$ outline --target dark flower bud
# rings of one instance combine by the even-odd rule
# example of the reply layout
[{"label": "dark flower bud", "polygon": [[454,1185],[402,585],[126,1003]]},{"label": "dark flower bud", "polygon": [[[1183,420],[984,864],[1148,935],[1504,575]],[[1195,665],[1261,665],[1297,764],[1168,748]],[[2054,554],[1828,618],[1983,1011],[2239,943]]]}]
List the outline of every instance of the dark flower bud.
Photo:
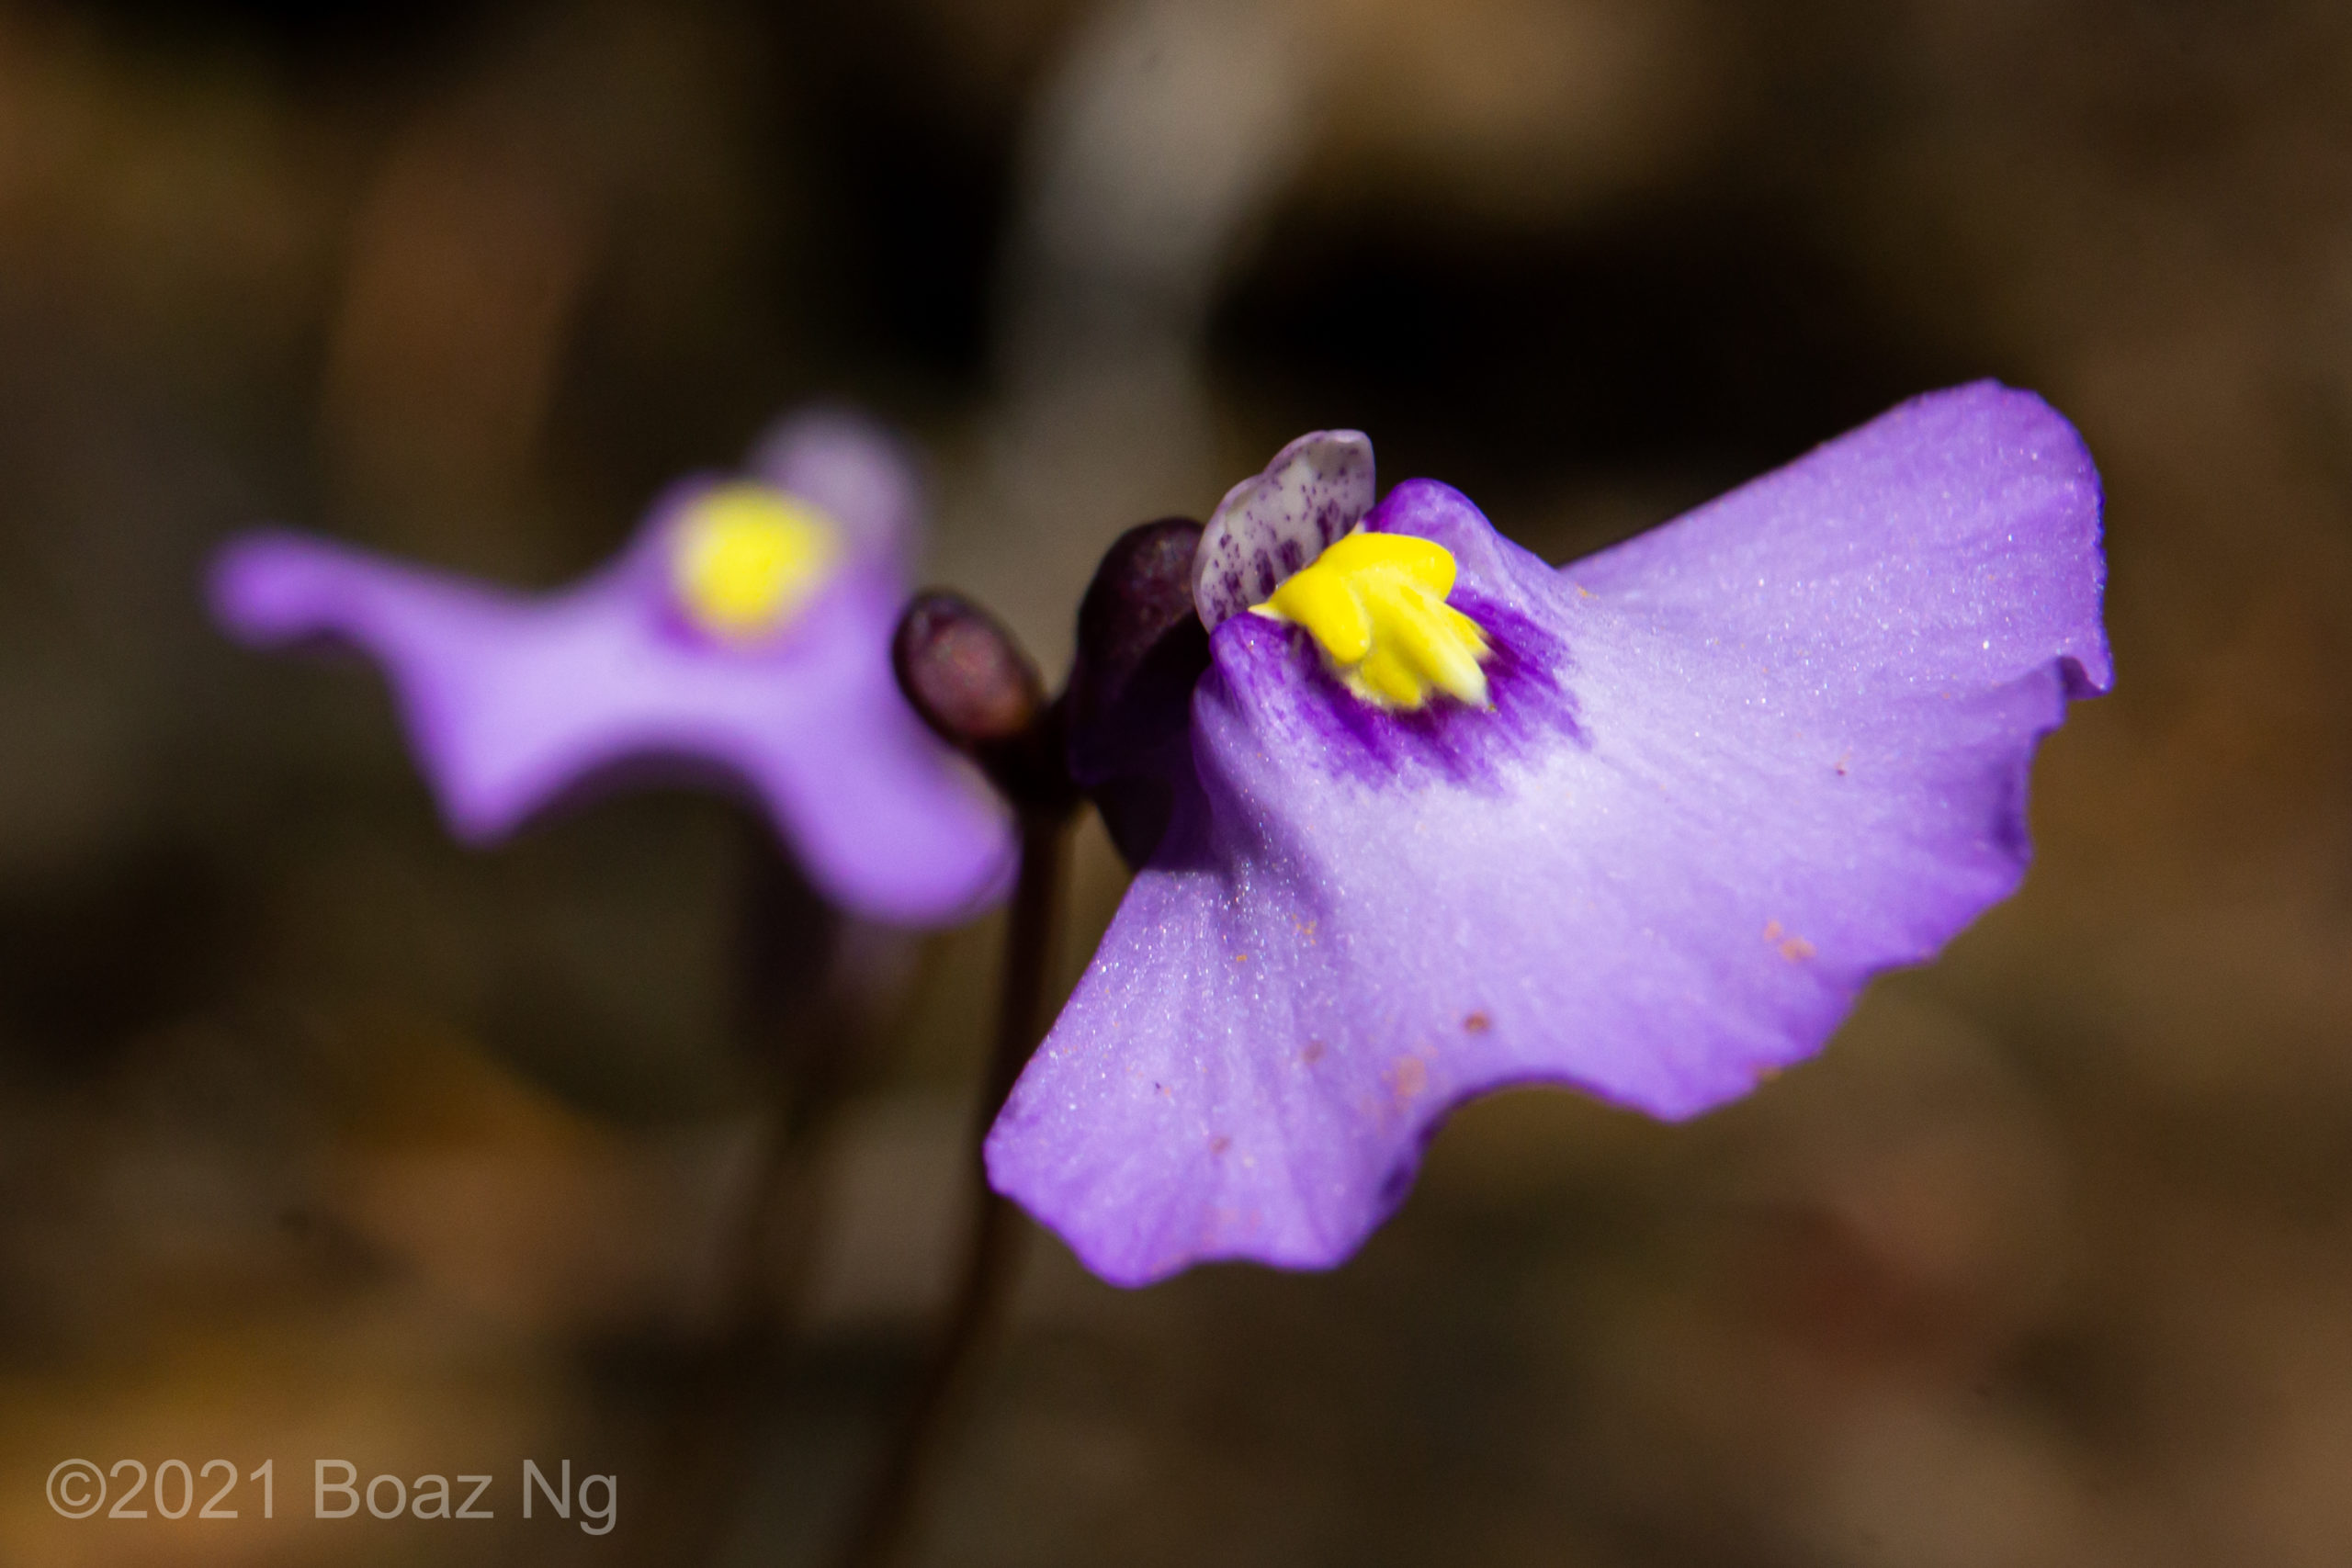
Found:
[{"label": "dark flower bud", "polygon": [[1042,677],[1011,634],[989,611],[952,592],[933,591],[918,594],[903,612],[893,640],[893,666],[903,692],[920,716],[949,745],[967,751],[1016,736],[1033,725],[1046,701]]},{"label": "dark flower bud", "polygon": [[1008,629],[986,609],[951,592],[933,591],[916,595],[902,614],[892,645],[893,670],[911,707],[940,738],[975,761],[1017,808],[1066,812],[1077,798],[1060,754],[1060,708],[1048,701],[1042,676]]},{"label": "dark flower bud", "polygon": [[1082,601],[1079,617],[1076,660],[1069,690],[1069,756],[1071,777],[1093,798],[1124,857],[1136,866],[1147,860],[1167,829],[1173,805],[1173,775],[1186,765],[1192,692],[1209,661],[1208,636],[1195,611],[1192,572],[1203,525],[1185,518],[1169,518],[1130,528],[1107,551]]}]

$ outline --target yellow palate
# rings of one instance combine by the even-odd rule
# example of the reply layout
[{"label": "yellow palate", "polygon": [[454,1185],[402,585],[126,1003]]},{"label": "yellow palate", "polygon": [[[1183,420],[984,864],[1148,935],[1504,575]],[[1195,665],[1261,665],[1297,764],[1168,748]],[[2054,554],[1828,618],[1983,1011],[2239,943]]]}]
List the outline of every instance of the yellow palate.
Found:
[{"label": "yellow palate", "polygon": [[1476,707],[1488,705],[1487,683],[1480,664],[1492,651],[1478,625],[1445,602],[1456,580],[1456,562],[1444,547],[1414,536],[1357,532],[1336,540],[1312,563],[1281,583],[1252,613],[1300,626],[1315,638],[1345,684],[1358,696],[1382,708],[1419,709],[1439,691]]},{"label": "yellow palate", "polygon": [[837,528],[823,513],[775,490],[752,484],[731,484],[714,490],[695,502],[673,536],[673,585],[687,615],[705,630],[728,640],[747,641],[767,635],[787,623],[831,573],[841,550]]}]

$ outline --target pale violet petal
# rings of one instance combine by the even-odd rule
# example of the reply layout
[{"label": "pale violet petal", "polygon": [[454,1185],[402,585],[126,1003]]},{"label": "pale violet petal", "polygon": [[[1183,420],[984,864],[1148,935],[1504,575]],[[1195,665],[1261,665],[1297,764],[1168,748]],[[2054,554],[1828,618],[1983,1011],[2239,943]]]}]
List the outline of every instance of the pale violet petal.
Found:
[{"label": "pale violet petal", "polygon": [[1488,627],[1495,709],[1380,714],[1347,696],[1295,628],[1245,615],[1219,628],[1198,691],[1177,818],[989,1138],[989,1175],[1111,1281],[1139,1285],[1209,1258],[1325,1268],[1347,1257],[1408,1191],[1425,1142],[1463,1099],[1516,1083],[1564,1084],[1665,1118],[1696,1114],[1818,1049],[1875,972],[1925,960],[2024,874],[2026,778],[2034,748],[2077,696],[2107,686],[2098,476],[2073,429],[2038,399],[1985,383],[1918,400],[1643,539],[1556,572],[1497,536],[1459,493],[1422,480],[1398,487],[1364,525],[1438,538],[1462,563],[1455,602]]},{"label": "pale violet petal", "polygon": [[910,562],[921,553],[922,520],[926,510],[922,466],[909,446],[883,425],[848,408],[821,406],[797,412],[775,421],[755,441],[746,467],[749,474],[817,506],[841,525],[854,553],[893,562]]},{"label": "pale violet petal", "polygon": [[[888,641],[902,593],[894,575],[869,564],[843,571],[775,644],[749,651],[718,645],[683,624],[640,544],[610,569],[565,592],[537,597],[509,593],[300,535],[266,531],[233,539],[216,560],[211,583],[214,614],[232,633],[261,646],[325,637],[357,646],[379,663],[394,688],[414,753],[455,835],[472,842],[492,841],[585,783],[647,762],[702,764],[748,786],[820,891],[852,912],[893,924],[925,925],[958,920],[1004,890],[1011,842],[1003,812],[906,708],[889,668]],[[658,510],[645,529],[655,536],[668,519]]]}]

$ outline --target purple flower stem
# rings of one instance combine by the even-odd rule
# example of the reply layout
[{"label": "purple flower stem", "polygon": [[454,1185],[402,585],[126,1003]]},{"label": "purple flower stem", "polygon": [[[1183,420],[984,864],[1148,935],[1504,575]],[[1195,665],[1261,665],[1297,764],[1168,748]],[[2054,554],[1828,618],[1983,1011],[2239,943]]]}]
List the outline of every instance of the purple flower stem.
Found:
[{"label": "purple flower stem", "polygon": [[770,834],[755,830],[739,921],[736,1031],[762,1104],[750,1166],[722,1234],[719,1334],[684,1373],[664,1460],[659,1562],[716,1562],[725,1553],[756,1475],[754,1460],[763,1416],[807,1292],[825,1197],[824,1134],[843,1097],[864,1039],[867,998],[859,996],[840,916],[826,916],[831,957],[813,1006],[797,999],[783,957],[808,941],[805,886]]},{"label": "purple flower stem", "polygon": [[724,1258],[727,1320],[736,1338],[763,1344],[763,1357],[775,1349],[801,1304],[813,1260],[825,1173],[819,1146],[838,1108],[864,1039],[871,998],[860,996],[850,952],[853,934],[839,915],[820,916],[829,959],[812,1006],[801,1001],[787,956],[808,942],[806,886],[770,837],[760,834],[740,918],[737,1030],[764,1104],[750,1169]]},{"label": "purple flower stem", "polygon": [[1061,903],[1069,811],[1032,809],[1023,813],[1019,872],[1009,919],[994,1043],[973,1119],[967,1165],[975,1183],[962,1271],[951,1305],[910,1404],[888,1450],[841,1560],[845,1568],[882,1568],[901,1557],[912,1535],[916,1514],[975,1361],[998,1325],[1016,1274],[1025,1228],[1016,1206],[989,1189],[981,1162],[980,1145],[1046,1029],[1047,973]]},{"label": "purple flower stem", "polygon": [[741,1192],[724,1261],[726,1318],[695,1388],[683,1403],[677,1476],[680,1516],[664,1537],[661,1562],[718,1562],[724,1557],[757,1476],[756,1456],[763,1418],[807,1293],[826,1194],[821,1144],[846,1075],[837,1070],[854,1042],[835,1034],[811,1072],[797,1075],[782,1064],[766,1065],[769,1106],[760,1127],[752,1172]]}]

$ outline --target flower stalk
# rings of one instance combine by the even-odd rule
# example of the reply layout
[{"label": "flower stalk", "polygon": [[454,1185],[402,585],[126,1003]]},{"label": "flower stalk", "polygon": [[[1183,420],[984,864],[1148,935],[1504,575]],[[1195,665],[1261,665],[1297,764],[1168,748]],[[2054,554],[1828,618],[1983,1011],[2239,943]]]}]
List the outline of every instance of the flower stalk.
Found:
[{"label": "flower stalk", "polygon": [[[871,999],[860,979],[856,923],[809,908],[804,884],[767,831],[748,835],[745,884],[737,916],[733,1033],[757,1106],[752,1145],[719,1232],[717,1333],[680,1372],[657,1487],[663,1562],[715,1562],[726,1551],[754,1479],[758,1442],[789,1343],[804,1312],[826,1196],[823,1138],[853,1077],[870,1023]],[[808,942],[812,916],[828,953],[811,1001],[787,954]]]},{"label": "flower stalk", "polygon": [[965,1165],[974,1179],[965,1249],[953,1300],[919,1384],[877,1472],[842,1561],[850,1568],[876,1568],[895,1561],[911,1535],[918,1506],[976,1359],[993,1337],[1015,1280],[1023,1230],[1017,1208],[988,1185],[979,1157],[983,1140],[1045,1030],[1047,975],[1062,897],[1069,813],[1024,815],[1018,880],[1009,918],[995,1033],[980,1097],[975,1105]]},{"label": "flower stalk", "polygon": [[980,1154],[988,1133],[1046,1029],[1049,970],[1063,896],[1069,830],[1080,797],[1069,776],[1065,733],[1066,702],[1047,700],[1039,672],[1006,629],[983,609],[953,593],[918,595],[903,615],[893,648],[893,667],[911,706],[938,735],[969,757],[1013,807],[1020,824],[1018,872],[1008,918],[993,1040],[970,1127],[966,1165],[974,1183],[956,1289],[913,1396],[876,1472],[842,1561],[852,1568],[877,1568],[897,1559],[910,1538],[916,1514],[972,1368],[998,1327],[1015,1277],[1023,1232],[1017,1210],[988,1185]]}]

